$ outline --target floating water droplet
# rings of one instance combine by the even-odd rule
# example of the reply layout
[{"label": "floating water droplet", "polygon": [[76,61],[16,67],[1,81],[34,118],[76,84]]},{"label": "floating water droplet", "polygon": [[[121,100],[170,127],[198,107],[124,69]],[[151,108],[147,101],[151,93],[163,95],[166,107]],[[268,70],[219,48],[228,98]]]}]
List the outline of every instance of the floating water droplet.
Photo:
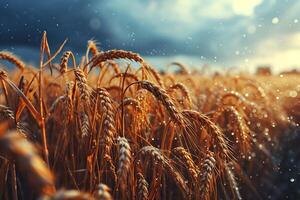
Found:
[{"label": "floating water droplet", "polygon": [[272,126],[274,129],[276,125],[273,121]]},{"label": "floating water droplet", "polygon": [[260,125],[262,124],[258,122],[256,125],[258,127],[262,126]]},{"label": "floating water droplet", "polygon": [[294,98],[295,97],[297,96],[297,92],[294,90],[290,91],[289,92],[289,96]]},{"label": "floating water droplet", "polygon": [[292,183],[296,180],[293,178],[291,178],[290,181]]},{"label": "floating water droplet", "polygon": [[274,17],[272,20],[272,24],[278,24],[279,22],[279,18],[278,17]]}]

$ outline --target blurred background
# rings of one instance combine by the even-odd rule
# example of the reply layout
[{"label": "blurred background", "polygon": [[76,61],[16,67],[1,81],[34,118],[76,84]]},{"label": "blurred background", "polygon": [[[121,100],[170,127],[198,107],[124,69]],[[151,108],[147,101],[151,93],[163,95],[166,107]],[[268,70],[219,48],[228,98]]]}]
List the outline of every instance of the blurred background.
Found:
[{"label": "blurred background", "polygon": [[87,40],[94,39],[98,41],[101,50],[115,49],[123,49],[138,52],[149,62],[161,68],[171,61],[183,62],[189,65],[199,67],[205,64],[226,67],[238,66],[243,69],[250,70],[256,66],[271,66],[274,71],[288,70],[297,66],[299,62],[300,48],[300,1],[294,0],[220,0],[216,1],[206,0],[166,0],[162,1],[148,0],[112,0],[108,1],[96,0],[55,0],[47,1],[25,0],[0,0],[0,50],[6,50],[14,52],[26,61],[36,63],[38,59],[38,49],[42,32],[46,29],[52,52],[62,43],[65,38],[69,39],[66,47],[77,53],[78,57],[85,52]]}]

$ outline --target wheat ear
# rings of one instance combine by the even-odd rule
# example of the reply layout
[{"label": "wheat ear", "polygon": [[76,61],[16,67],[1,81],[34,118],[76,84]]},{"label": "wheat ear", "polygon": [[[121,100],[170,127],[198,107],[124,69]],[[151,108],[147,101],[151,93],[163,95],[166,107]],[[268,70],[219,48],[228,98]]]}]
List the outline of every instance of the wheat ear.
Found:
[{"label": "wheat ear", "polygon": [[63,75],[63,73],[67,72],[68,66],[67,66],[70,55],[71,57],[72,52],[70,51],[66,51],[61,58],[60,69],[60,71]]},{"label": "wheat ear", "polygon": [[189,104],[189,107],[192,103],[190,92],[186,86],[184,84],[180,83],[176,83],[172,85],[168,88],[168,91],[171,92],[172,90],[179,89],[183,95],[187,100]]},{"label": "wheat ear", "polygon": [[90,195],[90,194],[82,192],[75,190],[59,190],[52,196],[43,196],[38,199],[39,200],[97,200]]},{"label": "wheat ear", "polygon": [[117,180],[117,176],[115,171],[115,167],[112,161],[111,154],[111,150],[114,138],[115,133],[116,135],[116,130],[115,128],[116,126],[114,118],[114,112],[112,100],[111,101],[110,95],[105,88],[97,88],[97,93],[99,96],[100,103],[103,110],[103,124],[102,128],[104,137],[104,159],[107,163],[108,164],[113,176],[115,181]]},{"label": "wheat ear", "polygon": [[108,60],[121,59],[126,59],[133,60],[139,63],[144,63],[144,60],[139,55],[139,54],[131,52],[132,51],[116,50],[110,50],[108,51],[102,52],[93,57],[91,61],[92,63],[92,67],[97,66],[95,65],[99,65],[98,64]]},{"label": "wheat ear", "polygon": [[140,155],[149,156],[152,160],[157,162],[161,164],[165,170],[169,173],[174,180],[176,184],[182,192],[182,193],[185,197],[189,197],[191,195],[190,191],[191,193],[190,189],[186,183],[187,182],[179,172],[171,165],[170,161],[167,157],[162,154],[160,150],[152,146],[144,146],[140,151]]},{"label": "wheat ear", "polygon": [[111,191],[111,190],[107,185],[100,183],[97,187],[94,193],[94,196],[96,200],[111,200],[113,199],[110,193]]},{"label": "wheat ear", "polygon": [[86,77],[84,73],[81,68],[76,68],[74,71],[77,84],[80,94],[80,99],[87,104],[89,104],[90,96],[90,89],[88,85]]},{"label": "wheat ear", "polygon": [[186,167],[188,171],[189,175],[192,179],[193,183],[196,183],[198,175],[199,170],[194,161],[192,158],[191,154],[184,148],[182,147],[177,147],[173,149],[174,154],[181,160]]},{"label": "wheat ear", "polygon": [[142,88],[147,90],[152,93],[154,97],[160,101],[164,106],[166,109],[168,113],[174,121],[180,125],[183,125],[185,121],[182,115],[177,109],[172,99],[171,98],[164,89],[148,81],[140,81],[138,82],[137,82],[141,87]]},{"label": "wheat ear", "polygon": [[231,164],[230,163],[226,163],[224,164],[225,166],[225,170],[228,180],[233,191],[235,196],[238,200],[242,200],[242,199],[239,189],[238,184],[236,180],[236,178],[232,169],[233,168]]},{"label": "wheat ear", "polygon": [[138,190],[137,192],[138,200],[148,200],[149,193],[148,189],[149,185],[145,178],[141,172],[138,172],[137,175],[137,190]]},{"label": "wheat ear", "polygon": [[199,191],[200,199],[203,200],[210,200],[211,190],[213,187],[214,172],[216,167],[216,161],[212,152],[208,152],[206,157],[200,167],[200,174],[197,176],[199,177],[198,182],[199,187],[200,185]]},{"label": "wheat ear", "polygon": [[126,183],[127,176],[130,170],[131,158],[132,160],[131,153],[131,149],[128,140],[124,137],[120,137],[117,139],[120,150],[119,148],[119,164],[117,173],[119,182],[123,188]]},{"label": "wheat ear", "polygon": [[89,50],[92,54],[94,56],[98,55],[100,53],[98,47],[97,46],[97,42],[94,40],[88,40],[88,48],[87,46],[88,52]]},{"label": "wheat ear", "polygon": [[89,136],[90,134],[90,127],[89,118],[88,116],[85,112],[81,112],[79,118],[80,116],[81,128],[80,126],[81,130],[81,138],[85,138]]},{"label": "wheat ear", "polygon": [[9,107],[2,105],[0,105],[0,121],[3,120],[11,119],[14,120],[15,116],[14,118],[14,114],[13,112]]},{"label": "wheat ear", "polygon": [[228,143],[223,133],[219,127],[214,123],[205,115],[193,110],[184,110],[185,111],[182,111],[183,116],[184,116],[192,122],[196,122],[199,124],[200,128],[204,126],[206,130],[209,134],[214,139],[216,147],[218,148],[218,152],[220,152],[222,157],[225,159],[228,158],[230,158],[230,153],[231,153],[228,146]]},{"label": "wheat ear", "polygon": [[16,56],[12,53],[7,51],[1,51],[0,54],[0,59],[5,60],[6,60],[11,63],[17,66],[20,70],[24,70],[26,65],[24,65],[26,64],[22,61]]},{"label": "wheat ear", "polygon": [[0,137],[0,152],[2,153],[10,159],[14,159],[16,162],[18,168],[24,175],[29,174],[28,180],[31,186],[36,189],[37,192],[41,195],[51,195],[54,191],[54,178],[52,174],[44,162],[37,153],[37,152],[33,145],[26,140],[22,135],[17,132],[9,132]]}]

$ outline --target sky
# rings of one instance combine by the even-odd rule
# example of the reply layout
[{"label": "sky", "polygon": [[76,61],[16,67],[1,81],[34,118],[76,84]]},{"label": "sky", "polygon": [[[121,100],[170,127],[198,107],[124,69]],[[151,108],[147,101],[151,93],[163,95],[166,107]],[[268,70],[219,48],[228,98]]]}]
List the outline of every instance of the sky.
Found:
[{"label": "sky", "polygon": [[205,63],[217,66],[232,67],[237,66],[247,69],[259,65],[271,65],[276,70],[284,70],[292,67],[299,66],[300,48],[300,1],[294,0],[171,0],[158,1],[152,0],[63,0],[40,1],[34,0],[0,0],[0,50],[8,50],[13,52],[28,61],[37,61],[38,49],[42,32],[46,30],[50,46],[53,50],[59,46],[65,38],[69,38],[66,47],[79,55],[83,55],[86,48],[87,40],[94,39],[98,41],[101,50],[122,49],[138,52],[151,62],[160,67],[168,62],[177,61],[194,66],[200,66]]}]

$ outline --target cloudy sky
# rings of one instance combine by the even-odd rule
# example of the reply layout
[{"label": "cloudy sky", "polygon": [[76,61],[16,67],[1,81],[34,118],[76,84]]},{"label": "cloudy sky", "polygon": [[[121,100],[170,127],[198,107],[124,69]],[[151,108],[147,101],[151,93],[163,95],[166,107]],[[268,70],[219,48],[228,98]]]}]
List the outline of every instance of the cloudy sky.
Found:
[{"label": "cloudy sky", "polygon": [[156,0],[64,0],[39,1],[35,0],[0,0],[0,50],[6,49],[15,52],[27,60],[37,59],[36,55],[42,31],[46,29],[52,50],[58,46],[65,38],[69,38],[67,47],[81,55],[85,50],[87,40],[92,38],[98,41],[102,50],[106,50],[114,48],[130,50],[138,52],[157,65],[163,65],[163,62],[174,61],[180,61],[195,65],[203,63],[220,66],[233,66],[237,65],[247,68],[260,64],[270,64],[277,68],[298,66],[300,54],[300,1],[294,0],[169,0],[160,1]]}]

